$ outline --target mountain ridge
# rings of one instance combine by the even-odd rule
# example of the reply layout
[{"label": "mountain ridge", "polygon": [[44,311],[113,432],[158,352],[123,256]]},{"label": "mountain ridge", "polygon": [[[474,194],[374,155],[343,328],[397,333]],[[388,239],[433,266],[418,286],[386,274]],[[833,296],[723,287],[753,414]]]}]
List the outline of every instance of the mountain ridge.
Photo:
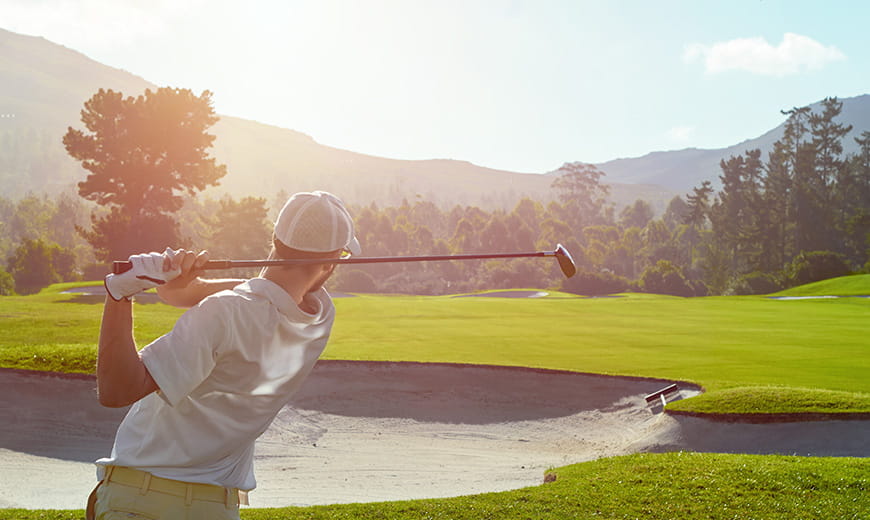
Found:
[{"label": "mountain ridge", "polygon": [[[724,148],[705,149],[692,147],[680,150],[664,151],[654,151],[639,157],[618,159],[596,164],[598,168],[607,173],[607,178],[612,181],[623,182],[654,183],[667,188],[687,190],[705,180],[709,180],[718,186],[719,161],[735,155],[741,155],[748,150],[761,149],[765,158],[775,142],[782,137],[786,118],[784,114],[783,123],[761,135]],[[843,104],[843,111],[837,122],[853,125],[853,129],[843,140],[844,154],[854,153],[858,147],[853,138],[859,136],[862,131],[870,129],[870,93],[857,96],[839,99]],[[677,166],[656,167],[664,161],[677,162]],[[808,105],[815,111],[821,106],[821,100]]]},{"label": "mountain ridge", "polygon": [[[353,204],[366,205],[376,200],[379,205],[395,205],[422,197],[443,207],[459,204],[478,205],[490,209],[511,209],[523,196],[546,202],[554,196],[550,187],[555,171],[540,174],[515,172],[490,168],[459,159],[439,158],[420,160],[394,159],[340,149],[321,143],[304,132],[221,114],[220,119],[210,130],[216,137],[211,155],[228,166],[228,173],[218,188],[209,188],[205,193],[216,198],[225,193],[271,197],[278,193],[317,189],[332,190]],[[20,35],[0,28],[0,113],[13,113],[17,117],[0,119],[0,138],[12,143],[6,148],[28,148],[28,152],[4,159],[0,139],[0,180],[7,188],[6,196],[21,196],[30,191],[51,193],[72,188],[88,174],[65,153],[61,139],[67,127],[81,127],[79,115],[84,103],[100,88],[111,89],[133,97],[158,86],[130,72],[99,63],[84,54],[38,36]],[[649,201],[659,213],[674,195],[684,195],[702,180],[718,181],[718,160],[743,153],[747,143],[771,145],[780,126],[758,137],[721,149],[690,148],[678,151],[654,151],[640,157],[622,158],[595,164],[606,174],[603,180],[610,186],[611,197],[619,209],[639,198]],[[864,95],[861,100],[863,128],[870,128],[870,96]],[[577,160],[556,158],[553,166]],[[32,145],[34,131],[41,145]]]}]

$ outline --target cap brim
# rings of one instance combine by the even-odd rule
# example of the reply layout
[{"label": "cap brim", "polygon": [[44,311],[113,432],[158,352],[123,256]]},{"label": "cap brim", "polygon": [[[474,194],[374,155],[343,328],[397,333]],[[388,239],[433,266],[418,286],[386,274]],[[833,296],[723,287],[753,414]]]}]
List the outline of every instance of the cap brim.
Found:
[{"label": "cap brim", "polygon": [[355,236],[351,238],[351,241],[344,247],[348,251],[353,255],[356,256],[361,254],[361,247],[356,237]]}]

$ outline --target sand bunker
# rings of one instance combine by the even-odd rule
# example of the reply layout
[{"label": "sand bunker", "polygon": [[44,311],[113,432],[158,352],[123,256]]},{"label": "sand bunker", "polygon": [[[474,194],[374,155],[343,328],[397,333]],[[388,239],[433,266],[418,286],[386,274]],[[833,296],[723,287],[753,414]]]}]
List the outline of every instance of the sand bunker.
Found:
[{"label": "sand bunker", "polygon": [[504,290],[500,291],[493,291],[481,293],[464,294],[453,296],[455,298],[478,297],[503,298],[541,298],[549,296],[549,292],[526,290]]},{"label": "sand bunker", "polygon": [[[440,364],[320,361],[302,390],[257,443],[255,464],[259,485],[251,495],[252,507],[264,507],[443,497],[511,489],[540,484],[546,468],[633,452],[699,448],[710,451],[836,455],[845,448],[867,456],[868,421],[838,421],[776,425],[710,423],[697,418],[675,418],[649,410],[643,396],[666,385],[665,381],[600,376],[541,370]],[[114,432],[125,411],[102,408],[96,401],[94,378],[50,375],[0,369],[0,412],[5,420],[0,426],[0,507],[51,508],[81,508],[95,480],[92,461],[110,452]],[[683,397],[698,393],[683,384]],[[785,433],[775,427],[789,426]]]}]

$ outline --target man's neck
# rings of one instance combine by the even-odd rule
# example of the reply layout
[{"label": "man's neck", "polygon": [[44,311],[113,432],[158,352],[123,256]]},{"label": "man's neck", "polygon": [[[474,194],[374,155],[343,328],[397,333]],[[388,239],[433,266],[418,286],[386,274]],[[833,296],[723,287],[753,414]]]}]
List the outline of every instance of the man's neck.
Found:
[{"label": "man's neck", "polygon": [[305,295],[311,290],[311,280],[298,271],[290,270],[281,270],[274,268],[268,268],[262,276],[262,277],[271,281],[281,287],[293,300],[302,310],[309,311],[306,307],[304,300]]}]

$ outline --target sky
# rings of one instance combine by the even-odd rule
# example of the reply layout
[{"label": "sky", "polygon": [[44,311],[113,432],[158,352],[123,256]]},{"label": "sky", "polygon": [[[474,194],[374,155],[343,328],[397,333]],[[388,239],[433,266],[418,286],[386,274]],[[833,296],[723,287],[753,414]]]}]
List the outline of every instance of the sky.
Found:
[{"label": "sky", "polygon": [[78,51],[99,62],[134,73],[157,85],[212,91],[216,112],[304,132],[322,144],[377,156],[402,159],[457,159],[492,168],[541,174],[573,161],[596,163],[658,151],[692,148],[722,148],[759,136],[785,121],[780,111],[813,103],[829,96],[849,97],[870,93],[870,1],[737,0],[723,1],[661,0],[527,0],[305,0],[0,0],[0,28],[42,37]]}]

